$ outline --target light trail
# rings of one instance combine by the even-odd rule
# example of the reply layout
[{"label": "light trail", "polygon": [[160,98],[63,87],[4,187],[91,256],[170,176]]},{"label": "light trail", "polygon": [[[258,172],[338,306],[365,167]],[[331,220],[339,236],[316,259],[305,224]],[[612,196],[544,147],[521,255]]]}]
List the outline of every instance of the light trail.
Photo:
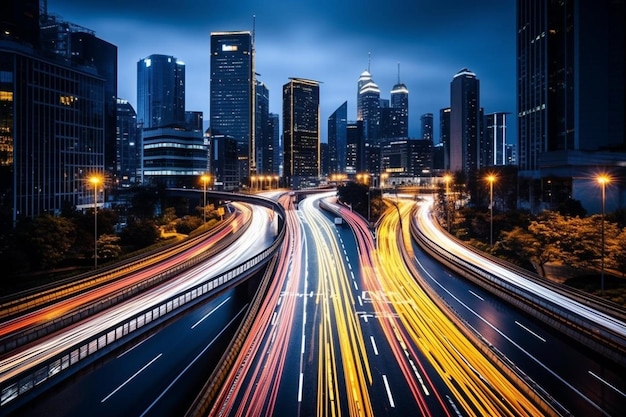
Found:
[{"label": "light trail", "polygon": [[[251,224],[238,241],[238,245],[232,245],[212,258],[167,282],[150,290],[144,292],[135,297],[43,339],[30,344],[6,356],[0,360],[0,382],[20,373],[43,362],[78,343],[87,339],[144,310],[150,306],[161,303],[174,295],[184,291],[202,282],[208,278],[226,271],[232,266],[260,251],[259,245],[263,246],[268,243],[260,241],[257,237],[265,235],[268,213],[266,209],[254,205],[250,210],[243,205],[239,205],[246,215],[252,217]],[[143,278],[151,272],[139,272],[139,278]],[[98,289],[93,292],[103,291],[105,295],[108,289]],[[67,307],[61,307],[62,311]]]},{"label": "light trail", "polygon": [[[466,413],[479,416],[488,415],[535,416],[544,413],[521,392],[470,342],[462,334],[421,288],[405,265],[398,248],[410,241],[408,229],[408,215],[412,205],[401,202],[396,212],[395,207],[386,213],[381,222],[378,232],[378,245],[380,264],[387,279],[380,281],[387,294],[399,294],[392,301],[407,334],[431,361],[431,365],[435,368]],[[401,228],[402,235],[396,233]]]}]

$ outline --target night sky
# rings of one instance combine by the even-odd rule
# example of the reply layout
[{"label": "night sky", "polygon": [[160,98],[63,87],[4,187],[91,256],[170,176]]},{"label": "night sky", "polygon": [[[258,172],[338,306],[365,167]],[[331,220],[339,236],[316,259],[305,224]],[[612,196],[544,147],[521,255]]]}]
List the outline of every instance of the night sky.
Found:
[{"label": "night sky", "polygon": [[356,87],[359,76],[368,66],[368,56],[371,52],[370,72],[381,90],[381,98],[389,99],[391,89],[398,79],[398,62],[400,66],[400,79],[409,89],[409,135],[415,138],[420,136],[419,116],[428,112],[435,114],[435,144],[439,137],[439,109],[449,106],[451,79],[461,68],[469,68],[480,80],[481,105],[487,113],[498,111],[511,112],[508,130],[510,142],[514,141],[516,104],[515,65],[515,0],[460,1],[456,0],[314,0],[309,1],[261,0],[218,1],[212,0],[48,0],[48,13],[95,31],[96,36],[118,46],[118,96],[128,100],[136,108],[136,65],[139,60],[153,54],[171,55],[186,63],[186,110],[203,111],[207,122],[209,115],[209,33],[216,31],[251,30],[256,15],[256,70],[270,91],[270,111],[281,115],[283,86],[292,76],[320,81],[322,141],[326,141],[327,119],[344,101],[348,100],[348,120],[356,119]]}]

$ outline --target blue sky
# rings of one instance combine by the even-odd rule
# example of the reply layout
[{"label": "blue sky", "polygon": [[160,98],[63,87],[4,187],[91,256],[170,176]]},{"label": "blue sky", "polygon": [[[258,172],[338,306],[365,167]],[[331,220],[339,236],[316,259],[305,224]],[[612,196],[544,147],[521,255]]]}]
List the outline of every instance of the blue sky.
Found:
[{"label": "blue sky", "polygon": [[281,114],[283,86],[292,76],[322,81],[320,90],[322,131],[322,140],[326,141],[326,120],[343,101],[348,100],[348,118],[354,120],[356,113],[357,77],[368,67],[368,56],[371,52],[370,72],[381,90],[381,98],[389,98],[391,88],[397,82],[399,62],[401,81],[409,88],[409,133],[411,137],[420,137],[419,116],[428,112],[435,114],[435,142],[439,138],[438,110],[449,105],[450,80],[460,69],[467,68],[476,73],[481,85],[481,105],[486,112],[504,111],[512,113],[508,129],[510,138],[515,136],[515,0],[381,0],[319,0],[315,1],[255,0],[228,1],[202,0],[48,0],[48,12],[95,31],[97,36],[118,46],[118,95],[136,106],[136,62],[151,54],[172,55],[186,63],[186,110],[203,111],[207,120],[209,108],[209,43],[211,31],[252,30],[253,15],[256,16],[256,69],[270,91],[270,111]]}]

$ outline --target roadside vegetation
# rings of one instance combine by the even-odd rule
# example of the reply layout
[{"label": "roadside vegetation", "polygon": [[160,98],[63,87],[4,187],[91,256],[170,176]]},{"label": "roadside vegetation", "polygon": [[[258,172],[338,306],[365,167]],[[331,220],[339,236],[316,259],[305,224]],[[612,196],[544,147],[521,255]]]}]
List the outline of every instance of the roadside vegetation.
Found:
[{"label": "roadside vegetation", "polygon": [[[67,207],[59,216],[43,215],[18,221],[15,228],[8,227],[0,229],[0,263],[2,270],[0,281],[0,296],[23,290],[89,271],[94,268],[95,218],[93,208],[80,212],[73,207]],[[99,208],[97,212],[97,246],[98,266],[102,267],[174,242],[194,232],[209,229],[221,220],[214,204],[207,204],[205,225],[203,208],[188,199],[178,198],[161,198],[157,190],[143,189],[137,192],[129,205],[124,207]]]}]

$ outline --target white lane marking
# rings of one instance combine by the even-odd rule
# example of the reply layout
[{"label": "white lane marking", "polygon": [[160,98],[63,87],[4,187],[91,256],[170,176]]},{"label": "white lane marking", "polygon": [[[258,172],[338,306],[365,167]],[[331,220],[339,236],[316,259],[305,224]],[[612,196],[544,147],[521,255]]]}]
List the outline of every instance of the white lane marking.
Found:
[{"label": "white lane marking", "polygon": [[114,390],[111,393],[101,400],[101,404],[107,400],[131,381],[144,370],[157,360],[162,356],[162,353],[161,353],[158,355],[140,369],[136,372],[129,378],[123,383]]},{"label": "white lane marking", "polygon": [[534,332],[524,325],[517,321],[514,322],[519,326],[543,342],[546,342],[546,339],[545,339]]},{"label": "white lane marking", "polygon": [[182,376],[209,348],[232,324],[243,312],[247,310],[249,304],[245,304],[243,307],[226,325],[209,343],[178,375],[152,403],[148,407],[141,415],[140,417],[144,417],[156,404],[166,393]]},{"label": "white lane marking", "polygon": [[484,298],[475,293],[474,291],[470,290],[468,291],[477,298],[481,300],[482,301],[484,301]]},{"label": "white lane marking", "polygon": [[213,313],[221,307],[227,302],[229,301],[231,297],[230,296],[222,302],[199,320],[192,326],[191,325],[191,329],[193,329],[197,326],[207,318]]},{"label": "white lane marking", "polygon": [[298,402],[300,403],[302,400],[303,380],[303,373],[301,372],[299,376],[299,380],[298,397]]},{"label": "white lane marking", "polygon": [[388,382],[386,375],[383,375],[383,379],[385,387],[388,397],[390,405],[393,408],[395,408],[395,403],[392,396]]},{"label": "white lane marking", "polygon": [[352,281],[354,285],[355,290],[358,291],[359,289],[356,281]]},{"label": "white lane marking", "polygon": [[626,393],[625,393],[621,391],[616,387],[593,372],[590,370],[589,369],[588,373],[612,389],[624,397],[626,397]]},{"label": "white lane marking", "polygon": [[379,354],[375,340],[373,336],[370,336],[371,343],[374,351],[375,355],[377,355]]}]

